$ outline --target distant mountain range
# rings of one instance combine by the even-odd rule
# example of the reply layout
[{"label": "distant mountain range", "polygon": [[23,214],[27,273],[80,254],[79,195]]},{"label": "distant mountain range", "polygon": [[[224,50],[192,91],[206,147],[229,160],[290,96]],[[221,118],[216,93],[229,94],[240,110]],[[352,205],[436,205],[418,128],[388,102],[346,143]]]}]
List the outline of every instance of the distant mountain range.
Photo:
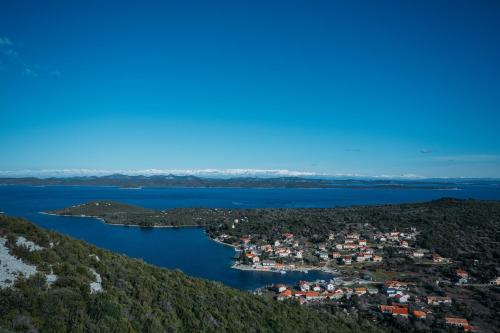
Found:
[{"label": "distant mountain range", "polygon": [[30,177],[8,177],[0,178],[0,185],[30,185],[34,186],[55,185],[86,186],[114,186],[127,188],[148,187],[203,187],[212,188],[216,187],[231,188],[349,188],[394,188],[409,189],[413,188],[426,189],[455,189],[462,185],[498,185],[500,181],[484,179],[438,179],[416,180],[366,179],[341,179],[302,177],[276,177],[272,178],[252,177],[222,178],[208,178],[189,175],[182,176],[174,175],[154,175],[153,176],[114,174],[105,176],[57,177],[44,178]]}]

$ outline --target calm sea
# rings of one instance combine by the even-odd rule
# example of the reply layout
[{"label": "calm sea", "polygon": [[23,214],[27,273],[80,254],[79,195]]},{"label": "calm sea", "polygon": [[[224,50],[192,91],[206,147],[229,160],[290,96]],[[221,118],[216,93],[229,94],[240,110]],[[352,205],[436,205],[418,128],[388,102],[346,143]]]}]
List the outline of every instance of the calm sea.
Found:
[{"label": "calm sea", "polygon": [[367,204],[382,204],[425,201],[445,197],[500,200],[500,186],[492,184],[480,186],[461,186],[461,190],[381,189],[231,189],[165,188],[123,189],[112,187],[82,187],[50,186],[42,187],[20,186],[0,186],[0,210],[10,215],[24,217],[40,226],[60,232],[110,250],[136,258],[141,258],[154,265],[172,269],[179,269],[189,275],[206,279],[220,281],[228,285],[243,289],[254,289],[264,285],[278,282],[291,284],[301,279],[313,280],[318,279],[328,279],[330,275],[318,272],[281,274],[265,272],[249,272],[230,269],[232,259],[235,253],[233,249],[216,243],[208,239],[201,228],[165,228],[149,229],[130,227],[110,226],[91,218],[58,217],[39,214],[38,212],[61,208],[94,200],[114,200],[147,207],[161,209],[180,207],[259,208],[268,207],[328,207]]}]

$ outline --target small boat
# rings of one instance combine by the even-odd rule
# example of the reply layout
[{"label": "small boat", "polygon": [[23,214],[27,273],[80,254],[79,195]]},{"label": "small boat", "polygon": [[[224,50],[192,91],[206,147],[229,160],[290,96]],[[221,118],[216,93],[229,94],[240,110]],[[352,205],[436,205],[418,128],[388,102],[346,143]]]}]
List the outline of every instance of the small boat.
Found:
[{"label": "small boat", "polygon": [[281,269],[280,274],[286,274],[287,272],[283,270],[282,271]]},{"label": "small boat", "polygon": [[308,270],[305,270],[304,273],[308,274]]}]

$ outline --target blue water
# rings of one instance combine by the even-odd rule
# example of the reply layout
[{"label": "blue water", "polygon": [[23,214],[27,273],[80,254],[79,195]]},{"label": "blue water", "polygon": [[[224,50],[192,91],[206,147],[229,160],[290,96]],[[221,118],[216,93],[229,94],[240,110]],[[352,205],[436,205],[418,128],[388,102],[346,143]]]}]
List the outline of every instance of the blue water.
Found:
[{"label": "blue water", "polygon": [[147,207],[161,209],[177,207],[223,207],[228,208],[285,207],[322,207],[345,206],[364,204],[382,204],[425,201],[443,197],[467,198],[500,200],[500,188],[497,184],[488,186],[462,186],[463,190],[339,189],[224,189],[168,188],[121,189],[113,187],[80,187],[50,186],[42,187],[20,186],[0,186],[0,210],[10,215],[24,217],[40,226],[63,233],[113,251],[144,260],[155,265],[172,269],[179,269],[191,276],[220,281],[228,285],[243,289],[253,289],[271,283],[286,283],[291,284],[301,279],[328,279],[330,275],[319,272],[300,273],[290,272],[284,275],[266,272],[252,272],[235,270],[230,268],[235,253],[232,248],[215,243],[206,237],[202,228],[143,228],[112,226],[91,218],[60,217],[41,214],[38,212],[61,208],[94,200],[114,200]]}]

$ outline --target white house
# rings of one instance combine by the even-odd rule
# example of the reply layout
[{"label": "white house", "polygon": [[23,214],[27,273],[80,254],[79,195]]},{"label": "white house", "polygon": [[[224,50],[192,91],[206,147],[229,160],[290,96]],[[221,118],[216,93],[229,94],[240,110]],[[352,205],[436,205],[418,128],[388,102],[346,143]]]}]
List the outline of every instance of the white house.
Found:
[{"label": "white house", "polygon": [[303,292],[309,291],[310,290],[310,286],[308,282],[304,281],[300,281],[299,284],[300,290]]},{"label": "white house", "polygon": [[319,255],[320,259],[324,260],[328,260],[329,256],[328,257],[328,253],[324,252],[321,252]]},{"label": "white house", "polygon": [[420,258],[424,257],[424,253],[421,251],[415,251],[412,253],[413,257],[418,258]]},{"label": "white house", "polygon": [[263,266],[270,267],[274,267],[276,264],[277,263],[273,260],[263,260],[262,263]]},{"label": "white house", "polygon": [[276,291],[280,293],[288,289],[287,288],[286,286],[282,284],[279,284],[275,286]]},{"label": "white house", "polygon": [[332,258],[336,259],[341,257],[341,254],[338,252],[332,252]]},{"label": "white house", "polygon": [[394,298],[397,302],[402,303],[407,303],[409,299],[410,295],[406,294],[398,294],[400,293],[396,294]]}]

